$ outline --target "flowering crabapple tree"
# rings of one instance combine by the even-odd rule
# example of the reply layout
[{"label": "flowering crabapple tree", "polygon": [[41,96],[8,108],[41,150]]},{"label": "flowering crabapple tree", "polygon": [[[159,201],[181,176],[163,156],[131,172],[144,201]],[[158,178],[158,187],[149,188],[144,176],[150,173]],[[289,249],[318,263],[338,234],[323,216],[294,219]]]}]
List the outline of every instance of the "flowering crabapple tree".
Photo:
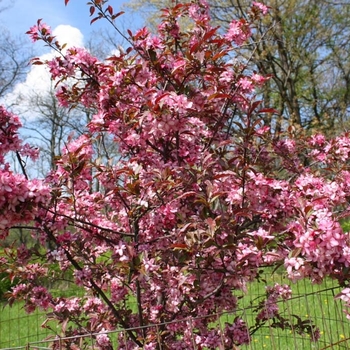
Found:
[{"label": "flowering crabapple tree", "polygon": [[[266,297],[259,305],[255,324],[249,325],[238,315],[225,325],[217,321],[221,312],[239,310],[242,295],[249,283],[258,280],[261,269],[269,266],[284,267],[289,280],[310,279],[317,284],[329,275],[345,287],[340,296],[350,308],[350,294],[347,283],[350,260],[349,238],[340,225],[340,220],[349,216],[350,180],[349,158],[350,136],[346,134],[330,140],[319,134],[308,136],[291,126],[284,134],[275,135],[269,125],[263,125],[261,115],[275,111],[263,107],[255,92],[268,78],[246,69],[244,60],[235,56],[235,49],[244,44],[268,8],[254,1],[248,12],[250,20],[233,21],[226,34],[211,26],[208,6],[204,0],[175,5],[163,11],[162,21],[155,36],[145,28],[125,35],[131,47],[101,62],[81,48],[65,48],[52,36],[50,28],[39,20],[28,32],[34,41],[42,40],[57,52],[57,56],[46,63],[34,58],[33,64],[46,64],[58,86],[57,95],[62,105],[73,108],[80,103],[97,111],[82,136],[69,139],[53,171],[43,180],[30,180],[26,174],[24,157],[37,155],[18,138],[19,119],[4,109],[0,109],[1,193],[0,225],[2,238],[13,228],[26,227],[39,244],[33,247],[19,246],[5,249],[0,268],[18,281],[9,296],[10,302],[23,299],[28,313],[40,308],[51,312],[46,327],[57,321],[65,337],[64,346],[73,349],[91,346],[91,339],[85,344],[80,335],[94,334],[95,347],[106,350],[115,346],[119,349],[230,349],[250,342],[251,334],[259,327],[269,322],[302,333],[308,332],[315,341],[320,336],[313,324],[284,319],[277,302],[291,298],[289,286],[277,284],[266,289]],[[107,1],[96,0],[89,3],[93,22],[104,17],[117,31],[117,16]],[[52,293],[49,282],[69,277],[81,288],[82,296],[70,298]],[[95,144],[107,135],[118,147],[118,157],[96,157]],[[24,174],[14,174],[5,157],[8,152],[16,152]],[[116,345],[112,344],[109,331],[124,329]],[[178,20],[186,17],[190,26],[184,30],[178,24]],[[52,347],[58,348],[64,343],[56,341]]]}]

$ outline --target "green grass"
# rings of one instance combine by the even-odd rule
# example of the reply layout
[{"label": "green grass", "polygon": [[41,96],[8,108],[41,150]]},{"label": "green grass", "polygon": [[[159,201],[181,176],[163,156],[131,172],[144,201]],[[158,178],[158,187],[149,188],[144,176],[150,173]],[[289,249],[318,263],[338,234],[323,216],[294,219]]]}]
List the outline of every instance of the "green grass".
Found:
[{"label": "green grass", "polygon": [[[251,345],[242,347],[242,350],[252,349],[256,350],[267,349],[295,350],[322,349],[350,349],[350,321],[346,319],[345,315],[342,310],[343,306],[340,301],[335,301],[334,296],[340,292],[341,288],[337,287],[334,281],[328,279],[321,285],[313,285],[308,281],[301,281],[291,285],[293,292],[293,296],[291,300],[279,304],[279,307],[284,317],[293,320],[296,324],[296,319],[293,315],[299,316],[304,320],[310,320],[320,329],[321,337],[318,342],[312,342],[307,334],[301,335],[289,330],[282,330],[271,327],[271,323],[266,325],[253,334]],[[257,314],[253,312],[252,304],[256,305],[258,296],[264,295],[265,285],[257,282],[249,285],[245,301],[245,307],[241,314],[244,319],[250,324],[252,324]],[[272,285],[276,282],[282,284],[291,284],[280,274],[276,273],[267,277],[267,284]],[[230,320],[228,316],[226,320]]]},{"label": "green grass", "polygon": [[[36,311],[30,314],[26,313],[23,306],[24,302],[17,302],[11,307],[4,302],[0,303],[0,349],[24,346],[30,342],[35,342],[39,340],[42,340],[54,334],[52,330],[44,328],[41,326],[47,318],[47,316],[45,312]],[[82,293],[80,288],[76,286],[69,289],[64,288],[60,290],[53,290],[51,291],[53,295],[76,296]],[[51,327],[55,324],[51,321],[50,325]]]},{"label": "green grass", "polygon": [[[255,332],[250,345],[241,347],[242,350],[251,350],[274,349],[282,350],[345,349],[350,349],[350,340],[346,339],[350,336],[350,323],[346,318],[342,310],[342,303],[334,301],[334,296],[339,292],[340,288],[334,289],[334,282],[328,279],[321,285],[313,285],[307,281],[301,281],[292,285],[293,295],[292,300],[279,304],[285,318],[297,315],[304,319],[311,319],[321,332],[321,339],[316,343],[311,342],[308,335],[295,334],[289,330],[280,330],[272,328],[267,325]],[[29,342],[34,342],[46,338],[51,332],[40,327],[46,318],[45,314],[36,313],[27,315],[23,309],[23,304],[17,303],[11,308],[6,307],[0,311],[0,349],[10,347],[23,346]],[[257,305],[260,296],[265,294],[265,282],[255,282],[249,285],[243,301],[244,309],[239,311],[235,315],[229,314],[221,317],[220,323],[231,322],[236,315],[242,316],[249,324],[253,323],[256,316],[253,305]],[[288,283],[280,273],[267,274],[266,280],[267,284],[272,285],[276,282],[281,284]],[[72,290],[70,294],[77,295],[77,290]]]},{"label": "green grass", "polygon": [[41,328],[41,324],[45,319],[45,314],[37,312],[28,315],[23,308],[23,303],[17,303],[12,306],[14,307],[5,306],[5,304],[0,305],[0,349],[10,347],[22,346],[30,342],[47,337],[48,333],[45,329]]},{"label": "green grass", "polygon": [[340,223],[343,230],[343,231],[347,233],[350,232],[350,220],[349,218],[345,218],[341,220]]}]

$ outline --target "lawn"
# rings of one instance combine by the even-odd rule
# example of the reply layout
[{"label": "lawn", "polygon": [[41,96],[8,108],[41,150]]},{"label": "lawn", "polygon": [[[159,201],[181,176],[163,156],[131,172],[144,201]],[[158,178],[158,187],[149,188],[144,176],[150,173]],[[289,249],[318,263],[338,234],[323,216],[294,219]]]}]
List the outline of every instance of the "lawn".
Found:
[{"label": "lawn", "polygon": [[[242,347],[242,350],[249,350],[276,349],[280,350],[337,349],[350,349],[350,343],[350,325],[342,311],[342,305],[333,299],[340,289],[334,289],[333,281],[327,280],[321,285],[312,285],[307,281],[301,281],[292,285],[293,297],[290,301],[280,304],[280,310],[283,310],[284,316],[298,315],[304,319],[312,319],[314,324],[321,329],[321,337],[318,343],[311,342],[308,335],[295,334],[289,330],[280,331],[266,325],[254,333],[251,344]],[[50,331],[40,327],[46,316],[37,312],[28,316],[24,311],[21,304],[17,303],[11,308],[6,306],[0,310],[0,349],[19,346],[23,346],[29,342],[34,342],[45,338],[50,335]],[[247,293],[244,297],[245,309],[237,312],[251,325],[257,314],[253,311],[259,300],[259,296],[264,295],[265,283],[254,282],[250,285]],[[287,283],[282,274],[268,274],[265,278],[268,284],[272,285],[276,282],[281,283]],[[228,314],[220,318],[221,324],[232,321],[236,315]]]},{"label": "lawn", "polygon": [[[0,349],[18,347],[22,346],[24,347],[27,343],[42,340],[53,334],[52,330],[46,329],[41,326],[47,317],[45,312],[34,311],[34,313],[28,314],[24,310],[22,302],[17,302],[11,307],[6,304],[0,302]],[[58,293],[63,293],[68,296],[79,295],[79,289],[76,287],[70,290],[62,290],[56,292]],[[49,326],[53,326],[52,322]]]},{"label": "lawn", "polygon": [[[293,315],[299,316],[304,320],[310,319],[320,330],[321,336],[319,341],[315,343],[311,341],[308,335],[297,334],[290,330],[280,330],[267,325],[253,334],[251,344],[242,348],[242,350],[253,349],[253,350],[270,349],[292,350],[325,349],[350,349],[350,321],[347,320],[342,310],[342,305],[340,301],[335,301],[334,297],[342,288],[337,288],[334,281],[328,279],[321,285],[313,285],[308,281],[301,281],[291,285],[293,292],[293,296],[291,300],[279,304],[280,310],[283,310],[283,317],[298,321]],[[250,325],[257,315],[253,311],[254,307],[250,306],[258,303],[257,298],[264,293],[265,287],[263,283],[254,283],[249,286],[247,294],[245,298],[246,306],[242,314]],[[267,280],[271,286],[276,282],[282,284],[288,283],[281,274],[276,273],[267,277]]]},{"label": "lawn", "polygon": [[1,305],[0,316],[0,349],[11,347],[22,346],[29,342],[33,342],[44,338],[48,335],[48,331],[42,328],[41,325],[45,318],[45,314],[37,312],[27,315],[23,308],[23,303],[16,303],[10,308],[9,306]]}]

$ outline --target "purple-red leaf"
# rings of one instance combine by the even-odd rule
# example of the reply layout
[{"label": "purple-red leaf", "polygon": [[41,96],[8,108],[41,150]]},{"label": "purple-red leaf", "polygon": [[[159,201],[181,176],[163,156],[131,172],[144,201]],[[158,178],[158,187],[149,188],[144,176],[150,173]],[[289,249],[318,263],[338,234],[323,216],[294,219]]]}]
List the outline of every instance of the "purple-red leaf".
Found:
[{"label": "purple-red leaf", "polygon": [[90,21],[90,24],[92,24],[98,20],[101,19],[101,16],[98,16],[94,18]]},{"label": "purple-red leaf", "polygon": [[107,8],[107,10],[112,17],[113,14],[113,10],[112,6],[109,5]]},{"label": "purple-red leaf", "polygon": [[126,12],[122,11],[120,12],[119,12],[116,14],[112,15],[112,19],[114,20],[115,19]]},{"label": "purple-red leaf", "polygon": [[279,112],[279,111],[273,108],[264,108],[260,110],[256,113],[271,113],[278,114]]}]

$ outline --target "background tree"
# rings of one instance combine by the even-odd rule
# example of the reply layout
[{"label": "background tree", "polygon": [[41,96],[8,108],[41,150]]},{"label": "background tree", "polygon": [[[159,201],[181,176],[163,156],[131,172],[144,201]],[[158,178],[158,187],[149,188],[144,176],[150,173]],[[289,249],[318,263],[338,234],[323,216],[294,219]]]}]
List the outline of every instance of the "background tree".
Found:
[{"label": "background tree", "polygon": [[[269,6],[269,15],[254,28],[249,44],[241,48],[240,55],[247,57],[253,54],[254,59],[250,61],[250,68],[272,77],[262,90],[265,103],[275,106],[279,111],[279,117],[265,116],[266,121],[272,125],[276,131],[280,130],[283,123],[294,123],[305,128],[319,127],[332,132],[336,132],[347,127],[349,115],[349,76],[350,59],[348,42],[350,24],[349,20],[350,5],[348,1],[343,2],[316,0],[307,1],[301,0],[268,0],[263,3]],[[220,0],[211,2],[211,13],[216,23],[224,28],[228,28],[229,24],[233,18],[243,18],[249,20],[246,16],[246,10],[250,5],[252,1],[242,0]],[[149,22],[156,25],[154,20],[160,9],[172,2],[170,1],[152,1],[132,0],[126,6],[135,10],[143,12]]]},{"label": "background tree", "polygon": [[25,73],[27,72],[29,59],[33,55],[26,49],[27,45],[24,41],[17,38],[12,38],[5,28],[0,28],[1,32],[0,47],[0,52],[2,59],[0,65],[0,97],[4,97],[8,92],[10,92],[19,81],[24,78]]},{"label": "background tree", "polygon": [[[31,116],[24,124],[24,128],[32,144],[37,146],[40,151],[40,166],[39,173],[42,177],[49,171],[55,168],[56,158],[61,155],[61,151],[69,135],[73,130],[78,131],[82,125],[86,125],[85,121],[74,118],[73,113],[70,113],[69,109],[59,105],[52,86],[46,95],[33,91],[27,96],[21,96],[18,103],[25,109],[30,112]],[[79,133],[84,131],[82,129]]]},{"label": "background tree", "polygon": [[[0,52],[1,56],[0,71],[0,98],[2,98],[13,89],[16,84],[23,78],[28,68],[28,62],[33,55],[32,48],[29,49],[26,40],[19,38],[13,38],[8,30],[2,26],[0,26],[1,37],[0,40]],[[12,4],[7,1],[0,0],[0,16]]]}]

